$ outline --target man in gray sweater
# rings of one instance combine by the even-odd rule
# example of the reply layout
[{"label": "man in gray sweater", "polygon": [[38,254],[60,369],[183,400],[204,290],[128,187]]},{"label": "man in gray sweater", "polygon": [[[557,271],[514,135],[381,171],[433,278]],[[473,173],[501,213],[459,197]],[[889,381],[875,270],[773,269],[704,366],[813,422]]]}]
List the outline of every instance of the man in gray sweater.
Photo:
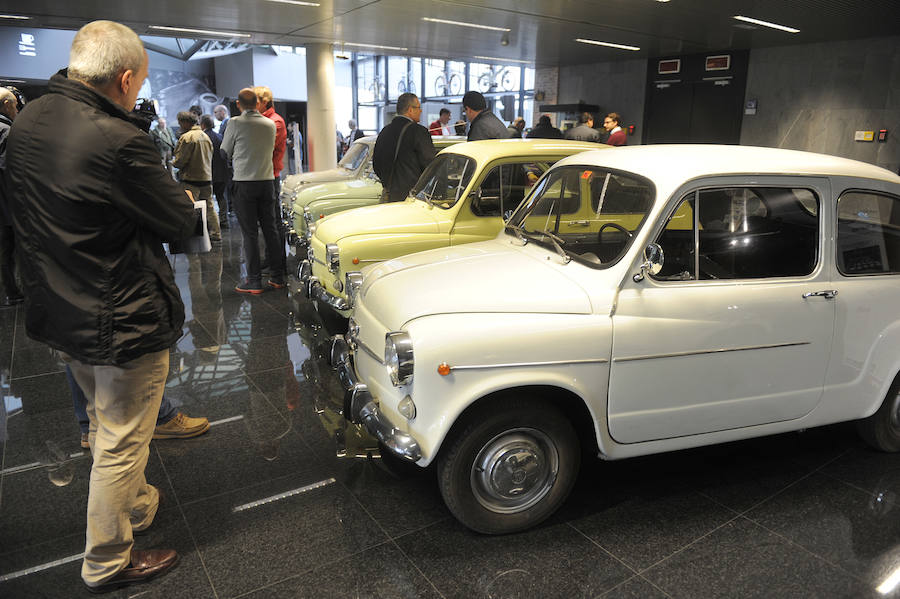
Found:
[{"label": "man in gray sweater", "polygon": [[[237,103],[242,115],[230,119],[221,147],[224,153],[233,161],[234,207],[242,233],[247,270],[247,278],[235,288],[237,292],[257,295],[263,292],[258,241],[258,227],[262,229],[272,273],[285,273],[284,252],[278,250],[279,240],[275,215],[275,197],[272,182],[274,175],[272,158],[275,142],[275,123],[257,111],[257,96],[252,89],[246,88],[239,91]],[[282,274],[268,280],[268,286],[279,289],[286,285]]]}]

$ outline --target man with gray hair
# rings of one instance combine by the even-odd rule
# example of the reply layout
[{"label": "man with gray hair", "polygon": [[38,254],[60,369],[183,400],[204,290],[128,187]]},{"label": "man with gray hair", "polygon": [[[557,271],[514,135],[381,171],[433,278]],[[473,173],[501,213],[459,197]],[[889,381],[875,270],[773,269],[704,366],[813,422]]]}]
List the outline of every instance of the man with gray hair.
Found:
[{"label": "man with gray hair", "polygon": [[148,71],[148,56],[134,31],[111,21],[96,21],[83,26],[72,40],[69,67],[50,78],[49,93],[37,99],[17,118],[10,134],[8,150],[8,187],[20,260],[25,271],[25,326],[28,336],[59,351],[87,398],[92,465],[87,510],[86,543],[81,575],[90,592],[104,592],[158,576],[176,565],[179,555],[172,549],[134,550],[133,534],[151,527],[160,504],[160,492],[146,481],[144,472],[169,367],[169,349],[182,334],[184,307],[161,243],[192,236],[198,220],[191,199],[165,171],[151,138],[134,124],[129,116]]}]

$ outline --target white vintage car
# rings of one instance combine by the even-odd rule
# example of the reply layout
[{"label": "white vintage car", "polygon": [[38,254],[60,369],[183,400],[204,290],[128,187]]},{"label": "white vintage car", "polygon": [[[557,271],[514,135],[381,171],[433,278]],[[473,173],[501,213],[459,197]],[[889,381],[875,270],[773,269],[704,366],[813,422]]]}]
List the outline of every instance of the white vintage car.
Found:
[{"label": "white vintage car", "polygon": [[731,146],[635,146],[579,154],[558,162],[538,183],[495,240],[402,256],[366,270],[361,286],[353,289],[354,309],[347,336],[335,338],[331,356],[347,388],[344,416],[366,426],[388,450],[423,467],[435,462],[441,491],[449,509],[466,526],[485,533],[506,533],[531,527],[555,512],[571,490],[583,454],[618,459],[785,432],[856,419],[863,437],[878,450],[900,451],[900,177],[875,166],[839,158],[785,150]]}]

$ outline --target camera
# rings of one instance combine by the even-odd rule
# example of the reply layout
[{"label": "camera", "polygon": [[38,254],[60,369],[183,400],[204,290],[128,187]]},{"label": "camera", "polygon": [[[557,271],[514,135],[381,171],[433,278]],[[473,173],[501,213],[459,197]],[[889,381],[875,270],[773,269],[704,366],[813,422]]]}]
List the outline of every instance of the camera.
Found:
[{"label": "camera", "polygon": [[135,108],[130,114],[133,122],[145,132],[149,132],[152,122],[157,119],[157,101],[151,99],[139,98],[136,102]]}]

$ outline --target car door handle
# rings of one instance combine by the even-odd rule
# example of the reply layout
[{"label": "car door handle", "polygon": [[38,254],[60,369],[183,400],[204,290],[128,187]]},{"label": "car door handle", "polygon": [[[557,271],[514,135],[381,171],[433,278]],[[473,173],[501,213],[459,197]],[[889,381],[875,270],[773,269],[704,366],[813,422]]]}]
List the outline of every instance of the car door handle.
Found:
[{"label": "car door handle", "polygon": [[816,296],[820,296],[826,299],[832,299],[838,294],[838,290],[821,290],[823,291],[810,292],[804,293],[802,297],[805,299]]},{"label": "car door handle", "polygon": [[585,227],[589,226],[590,222],[587,220],[578,220],[576,221],[572,221],[571,220],[570,225],[575,226],[581,226]]}]

